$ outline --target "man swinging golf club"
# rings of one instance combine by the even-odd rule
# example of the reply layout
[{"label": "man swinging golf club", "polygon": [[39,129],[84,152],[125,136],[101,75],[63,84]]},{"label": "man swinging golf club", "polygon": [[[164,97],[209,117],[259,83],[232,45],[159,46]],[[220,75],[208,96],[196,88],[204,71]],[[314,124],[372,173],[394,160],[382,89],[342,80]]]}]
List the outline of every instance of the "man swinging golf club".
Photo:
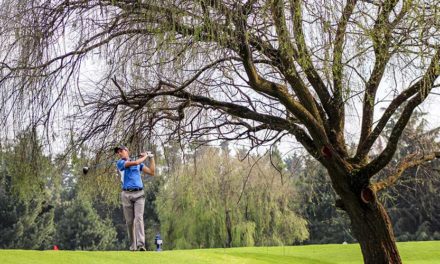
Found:
[{"label": "man swinging golf club", "polygon": [[[146,251],[145,242],[144,223],[143,216],[144,212],[145,198],[141,176],[141,172],[154,176],[155,172],[155,165],[154,156],[151,152],[141,153],[140,158],[134,160],[130,160],[129,155],[129,149],[122,145],[114,148],[114,152],[121,158],[117,162],[117,168],[121,175],[122,187],[121,198],[125,220],[127,225],[130,241],[130,250],[133,251],[137,250]],[[149,160],[149,167],[142,163],[148,158]]]}]

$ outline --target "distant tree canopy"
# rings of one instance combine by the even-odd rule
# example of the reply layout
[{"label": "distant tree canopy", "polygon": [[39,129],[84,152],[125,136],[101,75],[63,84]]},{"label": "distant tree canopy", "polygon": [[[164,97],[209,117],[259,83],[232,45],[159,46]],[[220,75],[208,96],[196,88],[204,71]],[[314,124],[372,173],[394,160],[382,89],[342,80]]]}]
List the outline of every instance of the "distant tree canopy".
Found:
[{"label": "distant tree canopy", "polygon": [[207,147],[199,149],[196,153],[195,163],[176,167],[170,174],[165,174],[164,184],[159,193],[156,205],[158,211],[162,234],[167,240],[166,248],[196,248],[229,247],[275,245],[290,245],[306,240],[308,236],[306,221],[295,211],[296,195],[291,181],[282,182],[279,172],[272,167],[268,155],[259,157],[251,156],[249,160],[241,161],[235,156],[230,156],[229,151],[222,151],[216,148]]},{"label": "distant tree canopy", "polygon": [[[71,126],[78,127],[76,140],[105,147],[122,140],[144,143],[154,134],[177,137],[181,141],[192,139],[204,142],[221,139],[250,139],[255,146],[273,142],[292,135],[329,173],[332,186],[339,197],[338,206],[346,211],[350,219],[354,235],[360,243],[365,263],[401,263],[387,214],[376,197],[377,193],[393,184],[406,170],[437,158],[440,153],[417,151],[403,158],[385,180],[376,181],[373,177],[392,160],[400,138],[415,109],[438,87],[440,53],[438,0],[387,0],[381,1],[359,0],[305,1],[301,0],[241,1],[226,0],[106,1],[37,1],[5,0],[1,3],[1,49],[0,76],[2,125],[16,130],[25,129],[28,125],[49,127],[58,120],[71,120]],[[357,121],[350,116],[359,112],[355,143],[346,134],[346,124]],[[380,136],[385,136],[383,147],[374,154],[371,149]],[[88,70],[94,87],[87,86],[79,76]],[[351,143],[356,145],[354,153],[348,151]],[[383,130],[388,126],[392,126],[389,135]],[[47,128],[48,137],[55,135]]]},{"label": "distant tree canopy", "polygon": [[308,221],[308,228],[310,235],[306,242],[313,244],[340,243],[346,242],[348,243],[356,241],[352,235],[348,222],[348,218],[339,210],[333,206],[337,198],[336,194],[329,184],[330,179],[323,166],[309,156],[305,155],[298,158],[302,159],[296,165],[291,167],[289,171],[292,175],[291,180],[294,184],[297,192],[302,194],[297,202],[298,210],[301,215]]},{"label": "distant tree canopy", "polygon": [[52,177],[55,173],[50,158],[43,154],[40,142],[32,132],[30,133],[24,133],[18,136],[16,141],[0,149],[0,230],[2,235],[0,237],[0,248],[10,248],[43,249],[50,247],[55,230],[53,225],[55,204],[51,199],[51,189],[47,187],[47,179]]},{"label": "distant tree canopy", "polygon": [[[122,248],[124,239],[116,240],[116,232],[111,219],[105,215],[98,215],[96,208],[92,207],[91,197],[80,197],[80,194],[87,191],[77,191],[81,186],[78,181],[79,177],[78,170],[74,171],[80,161],[76,159],[57,159],[44,152],[42,142],[34,131],[21,134],[15,140],[10,142],[0,149],[0,234],[0,248],[43,249],[51,249],[55,244],[61,249],[79,249],[98,250]],[[114,208],[113,204],[109,203],[108,208]]]},{"label": "distant tree canopy", "polygon": [[3,186],[0,187],[0,229],[2,233],[0,240],[0,248],[13,248],[36,249],[49,249],[53,242],[52,238],[55,231],[53,223],[54,215],[53,206],[46,203],[45,198],[37,197],[31,201],[25,201],[5,190]]},{"label": "distant tree canopy", "polygon": [[[416,240],[440,240],[440,205],[437,201],[437,195],[440,191],[440,174],[439,169],[440,163],[438,159],[433,162],[412,168],[404,172],[399,182],[387,190],[383,195],[384,205],[389,209],[390,217],[394,224],[397,239],[401,241]],[[411,154],[418,149],[422,149],[427,152],[439,149],[437,143],[440,131],[439,127],[432,129],[428,129],[427,124],[427,114],[416,111],[414,114],[414,118],[408,125],[404,131],[397,151],[393,160],[385,170],[376,177],[384,177],[397,163],[400,158]]]},{"label": "distant tree canopy", "polygon": [[63,249],[78,250],[103,250],[115,248],[116,237],[116,233],[110,219],[103,219],[97,214],[90,201],[85,201],[77,198],[62,214],[62,218],[57,224],[57,234],[55,238],[56,243]]}]

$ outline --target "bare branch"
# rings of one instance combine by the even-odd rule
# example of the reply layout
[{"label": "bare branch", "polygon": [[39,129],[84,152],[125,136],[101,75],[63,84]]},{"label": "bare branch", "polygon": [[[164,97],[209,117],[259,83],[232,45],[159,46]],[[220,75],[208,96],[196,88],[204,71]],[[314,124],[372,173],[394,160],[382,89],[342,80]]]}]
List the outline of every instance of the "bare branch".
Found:
[{"label": "bare branch", "polygon": [[[382,155],[379,156],[376,160],[377,164],[381,164],[391,158],[401,134],[408,121],[413,111],[419,104],[423,102],[431,90],[440,73],[438,66],[440,55],[440,49],[437,49],[436,53],[433,57],[429,66],[423,78],[414,84],[394,99],[390,104],[379,121],[374,130],[363,143],[358,146],[358,151],[354,159],[357,162],[365,158],[374,142],[381,133],[391,117],[395,112],[399,106],[406,102],[410,98],[414,96],[405,107],[403,113],[394,127],[388,144]],[[386,158],[380,162],[379,162],[379,158],[381,159]],[[377,169],[373,170],[377,172]]]},{"label": "bare branch", "polygon": [[374,108],[377,90],[384,73],[389,60],[393,54],[389,51],[392,39],[391,35],[393,28],[397,24],[391,24],[389,21],[389,16],[399,1],[397,0],[388,0],[383,3],[381,11],[374,25],[372,36],[375,58],[375,63],[369,79],[366,85],[363,105],[362,124],[361,135],[359,141],[360,146],[370,134],[373,122],[374,112]]},{"label": "bare branch", "polygon": [[395,184],[399,179],[404,172],[409,169],[414,167],[419,166],[427,162],[440,158],[440,153],[438,152],[422,155],[412,154],[405,157],[401,163],[396,168],[394,173],[388,176],[385,180],[372,184],[370,188],[375,192],[378,192],[391,186]]}]

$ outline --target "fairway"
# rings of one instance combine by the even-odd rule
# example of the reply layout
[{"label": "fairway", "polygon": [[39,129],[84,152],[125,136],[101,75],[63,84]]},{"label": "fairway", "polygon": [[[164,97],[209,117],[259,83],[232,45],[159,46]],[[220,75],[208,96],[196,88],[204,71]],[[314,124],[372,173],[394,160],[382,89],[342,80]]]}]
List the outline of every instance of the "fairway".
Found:
[{"label": "fairway", "polygon": [[[278,247],[258,247],[223,249],[183,250],[156,252],[100,251],[58,251],[4,250],[0,251],[0,263],[5,264],[19,264],[23,263],[36,264],[50,263],[57,264],[72,264],[79,263],[83,264],[94,263],[106,263],[110,264],[117,263],[158,263],[163,264],[186,263],[209,263],[254,264],[275,263],[316,264],[337,264],[362,263],[362,257],[358,244],[342,245],[332,245],[321,245]],[[432,241],[430,242],[407,242],[398,244],[404,263],[419,264],[428,264],[440,263],[440,241]]]}]

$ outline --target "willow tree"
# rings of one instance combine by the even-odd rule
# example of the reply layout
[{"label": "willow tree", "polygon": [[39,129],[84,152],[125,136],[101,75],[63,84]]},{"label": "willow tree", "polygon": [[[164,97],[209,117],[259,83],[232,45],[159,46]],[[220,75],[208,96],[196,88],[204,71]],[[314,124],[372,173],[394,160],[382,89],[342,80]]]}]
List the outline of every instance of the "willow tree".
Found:
[{"label": "willow tree", "polygon": [[[141,140],[152,131],[176,135],[181,140],[251,139],[256,145],[277,141],[284,137],[292,136],[327,169],[333,187],[340,198],[335,204],[346,211],[351,220],[352,229],[361,247],[365,263],[401,263],[389,219],[376,193],[393,184],[405,170],[436,158],[435,153],[416,152],[404,158],[387,179],[378,181],[375,177],[392,159],[402,133],[414,109],[424,101],[438,83],[440,51],[438,1],[398,0],[340,0],[320,1],[282,0],[262,1],[205,0],[45,1],[3,0],[1,5],[2,27],[1,80],[2,116],[6,123],[20,129],[29,124],[49,126],[61,116],[54,110],[64,109],[81,129],[77,140],[106,144],[124,137]],[[96,85],[86,87],[79,75],[87,71],[94,73],[87,75]],[[387,139],[384,147],[377,150],[374,146],[379,137]],[[357,129],[355,137],[346,133],[347,129]],[[392,126],[391,133],[383,133],[385,126]],[[355,151],[346,146],[356,144]]]}]

